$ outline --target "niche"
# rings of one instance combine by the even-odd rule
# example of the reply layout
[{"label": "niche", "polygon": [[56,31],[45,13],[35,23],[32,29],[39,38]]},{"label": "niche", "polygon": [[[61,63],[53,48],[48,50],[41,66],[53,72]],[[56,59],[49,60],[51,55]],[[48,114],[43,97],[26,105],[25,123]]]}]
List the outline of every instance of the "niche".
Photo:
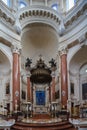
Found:
[{"label": "niche", "polygon": [[74,83],[70,83],[70,91],[71,95],[74,95]]},{"label": "niche", "polygon": [[6,93],[5,91],[6,95],[8,95],[10,94],[10,83],[6,83]]}]

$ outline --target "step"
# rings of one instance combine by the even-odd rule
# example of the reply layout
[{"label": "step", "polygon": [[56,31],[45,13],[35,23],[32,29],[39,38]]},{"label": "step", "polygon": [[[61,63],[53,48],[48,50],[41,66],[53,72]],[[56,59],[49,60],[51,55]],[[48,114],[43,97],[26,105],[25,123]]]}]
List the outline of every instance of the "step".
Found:
[{"label": "step", "polygon": [[35,119],[50,119],[52,117],[48,114],[34,114],[32,118]]}]

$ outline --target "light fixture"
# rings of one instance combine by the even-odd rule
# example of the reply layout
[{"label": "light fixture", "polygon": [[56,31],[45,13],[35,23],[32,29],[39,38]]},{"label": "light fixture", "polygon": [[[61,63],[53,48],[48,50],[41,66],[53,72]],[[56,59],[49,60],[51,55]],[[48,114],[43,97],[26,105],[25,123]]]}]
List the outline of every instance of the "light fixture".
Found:
[{"label": "light fixture", "polygon": [[87,69],[85,71],[87,74]]}]

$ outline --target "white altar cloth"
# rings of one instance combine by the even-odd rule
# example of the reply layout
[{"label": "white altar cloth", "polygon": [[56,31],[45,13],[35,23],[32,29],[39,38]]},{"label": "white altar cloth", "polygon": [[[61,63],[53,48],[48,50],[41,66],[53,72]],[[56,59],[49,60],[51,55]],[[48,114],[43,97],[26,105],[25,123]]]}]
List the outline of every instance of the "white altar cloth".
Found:
[{"label": "white altar cloth", "polygon": [[[80,130],[87,130],[87,119],[73,119],[69,118],[69,122],[75,126],[76,129],[76,127]],[[85,125],[85,129],[84,127]]]},{"label": "white altar cloth", "polygon": [[15,124],[15,120],[13,119],[12,119],[8,121],[1,119],[0,120],[0,129],[9,130],[10,130],[11,126]]}]

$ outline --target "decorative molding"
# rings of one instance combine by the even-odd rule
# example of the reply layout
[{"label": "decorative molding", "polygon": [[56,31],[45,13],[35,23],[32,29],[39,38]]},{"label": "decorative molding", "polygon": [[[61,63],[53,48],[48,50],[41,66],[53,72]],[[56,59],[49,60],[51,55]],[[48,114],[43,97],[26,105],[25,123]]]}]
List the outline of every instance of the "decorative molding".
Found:
[{"label": "decorative molding", "polygon": [[77,38],[76,40],[67,45],[68,50],[69,49],[75,46],[79,43],[79,40]]},{"label": "decorative molding", "polygon": [[43,9],[39,8],[41,9],[37,8],[33,8],[30,10],[25,11],[24,9],[24,12],[20,15],[20,19],[19,17],[20,21],[21,21],[27,17],[34,17],[32,16],[37,17],[37,16],[40,17],[49,18],[53,20],[58,24],[60,24],[60,17],[58,17],[58,14],[57,14],[52,11],[49,11],[53,9],[47,10],[45,10],[44,6]]},{"label": "decorative molding", "polygon": [[6,20],[4,21],[7,23],[8,23],[13,26],[15,24],[15,20],[14,20],[10,17],[3,11],[0,9],[0,19]]},{"label": "decorative molding", "polygon": [[81,35],[78,39],[80,46],[81,47],[83,47],[87,45],[87,36],[86,38],[87,33],[87,31],[85,34]]},{"label": "decorative molding", "polygon": [[87,1],[85,2],[84,0],[83,3],[80,4],[81,8],[79,10],[78,6],[76,11],[75,12],[75,7],[73,11],[72,17],[68,18],[68,21],[66,17],[66,21],[67,20],[64,25],[65,25],[66,28],[69,28],[67,27],[73,24],[73,23],[79,19],[79,17],[80,17],[86,12],[87,8]]},{"label": "decorative molding", "polygon": [[18,12],[19,14],[18,13],[20,23],[23,29],[27,24],[35,22],[41,22],[49,25],[53,27],[59,34],[59,36],[62,32],[63,34],[64,28],[65,30],[63,19],[60,13],[59,13],[55,11],[51,8],[45,6],[41,6],[37,5],[39,6],[34,5],[30,7],[31,8],[25,7],[22,11]]}]

